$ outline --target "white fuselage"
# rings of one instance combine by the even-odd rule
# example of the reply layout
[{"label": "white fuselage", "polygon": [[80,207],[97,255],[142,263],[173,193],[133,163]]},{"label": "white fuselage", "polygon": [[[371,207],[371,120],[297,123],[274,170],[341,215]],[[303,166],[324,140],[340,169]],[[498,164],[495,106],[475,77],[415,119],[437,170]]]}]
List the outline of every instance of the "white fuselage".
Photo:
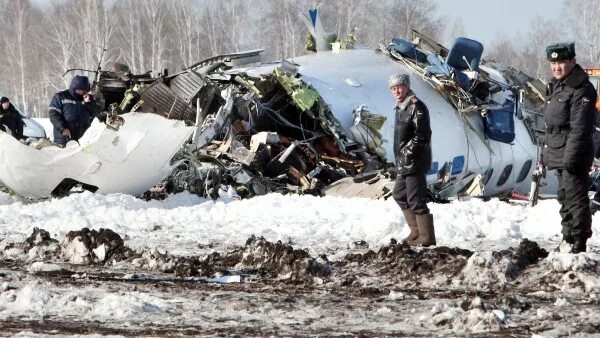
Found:
[{"label": "white fuselage", "polygon": [[[428,107],[431,121],[433,161],[432,169],[428,175],[428,183],[437,181],[437,170],[446,162],[454,163],[451,175],[457,177],[470,172],[483,174],[489,170],[493,171],[484,187],[484,195],[492,195],[502,191],[514,190],[525,194],[529,191],[532,172],[535,168],[536,158],[536,145],[531,138],[523,121],[515,118],[515,140],[510,144],[482,139],[484,127],[482,117],[476,114],[467,117],[474,128],[467,126],[454,107],[429,83],[418,74],[410,70],[407,66],[371,49],[357,49],[353,50],[343,50],[339,53],[325,52],[293,58],[293,62],[299,65],[299,73],[303,80],[314,87],[329,106],[334,115],[346,130],[354,121],[353,110],[362,105],[367,105],[372,112],[386,116],[387,120],[381,130],[384,137],[384,147],[388,162],[394,162],[393,141],[395,101],[386,83],[390,75],[401,72],[409,74],[411,78],[411,87],[414,92]],[[505,82],[500,73],[492,69],[485,69],[495,81]],[[502,172],[512,164],[512,169],[503,183],[498,184]],[[500,92],[499,100],[512,100],[512,94]]]}]

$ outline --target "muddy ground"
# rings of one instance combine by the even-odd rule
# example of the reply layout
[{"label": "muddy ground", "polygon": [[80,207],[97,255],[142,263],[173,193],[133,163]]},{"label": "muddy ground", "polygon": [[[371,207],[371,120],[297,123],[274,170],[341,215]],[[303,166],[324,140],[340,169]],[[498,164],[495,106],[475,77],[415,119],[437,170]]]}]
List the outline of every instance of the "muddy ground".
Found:
[{"label": "muddy ground", "polygon": [[[370,249],[367,242],[356,242],[341,259],[331,261],[325,256],[313,257],[305,250],[280,242],[275,243],[251,236],[244,247],[234,248],[202,247],[196,256],[173,256],[157,248],[129,249],[118,234],[105,229],[71,232],[63,239],[54,239],[42,229],[36,229],[26,241],[7,245],[0,255],[0,331],[3,336],[46,334],[78,335],[89,334],[135,336],[224,335],[263,336],[270,335],[315,336],[411,336],[530,337],[534,334],[545,336],[600,335],[600,259],[597,253],[574,255],[550,252],[536,243],[524,239],[517,248],[478,252],[441,246],[431,249],[412,248],[395,242],[377,249]],[[210,278],[240,275],[240,282],[221,283]]]}]

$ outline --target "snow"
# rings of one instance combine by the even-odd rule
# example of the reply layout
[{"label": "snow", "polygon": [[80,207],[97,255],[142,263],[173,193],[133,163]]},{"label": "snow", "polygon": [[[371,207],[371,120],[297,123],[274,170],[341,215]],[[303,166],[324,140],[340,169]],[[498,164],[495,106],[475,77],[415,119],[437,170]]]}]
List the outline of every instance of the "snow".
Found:
[{"label": "snow", "polygon": [[[378,201],[355,198],[323,197],[272,194],[244,200],[228,197],[215,201],[203,199],[187,193],[173,195],[162,201],[145,201],[123,194],[101,195],[85,192],[64,198],[32,203],[17,200],[5,194],[0,194],[0,231],[5,238],[15,242],[21,241],[31,233],[33,227],[45,229],[55,238],[62,239],[67,232],[87,227],[91,229],[107,228],[128,237],[127,245],[131,247],[159,247],[175,251],[186,250],[185,245],[216,244],[227,246],[241,246],[251,234],[273,241],[279,240],[319,253],[347,247],[356,241],[365,240],[373,249],[388,243],[391,238],[400,239],[409,233],[399,208],[392,200]],[[473,199],[468,201],[458,201],[448,204],[429,204],[434,217],[438,245],[456,246],[470,249],[478,248],[482,241],[490,244],[515,245],[523,238],[542,241],[556,238],[560,233],[559,204],[553,200],[542,201],[534,208],[507,203],[494,199],[488,202]],[[589,243],[597,244],[600,231],[599,216],[595,216],[593,225],[594,235]],[[78,247],[68,248],[76,255]]]},{"label": "snow", "polygon": [[30,265],[27,271],[32,272],[48,272],[59,271],[62,269],[59,265],[55,264],[51,264],[42,262],[34,262],[34,263]]},{"label": "snow", "polygon": [[31,118],[38,123],[44,128],[46,135],[47,138],[51,140],[53,140],[53,126],[51,123],[49,118]]},{"label": "snow", "polygon": [[[339,326],[350,325],[348,330],[358,330],[376,320],[390,322],[381,330],[403,330],[424,325],[442,330],[447,334],[462,334],[494,331],[506,326],[517,315],[504,308],[484,305],[481,299],[475,297],[466,308],[450,300],[419,300],[415,294],[401,289],[391,290],[371,306],[371,301],[352,309],[364,320],[351,324],[343,319],[346,314],[330,303],[319,300],[285,310],[272,303],[254,299],[252,307],[247,304],[255,295],[232,291],[177,290],[174,283],[172,290],[143,285],[164,279],[159,273],[173,270],[173,262],[158,254],[167,252],[174,255],[191,256],[243,246],[250,235],[263,236],[266,240],[291,244],[296,249],[306,249],[313,258],[323,254],[332,262],[356,250],[355,242],[365,241],[370,249],[376,251],[393,238],[400,240],[409,233],[399,207],[392,201],[272,194],[243,200],[230,193],[215,201],[184,193],[173,195],[162,201],[146,201],[124,194],[103,195],[84,192],[63,198],[31,202],[0,192],[0,258],[15,259],[20,257],[28,263],[19,274],[9,278],[0,273],[0,319],[81,318],[98,323],[117,323],[124,326],[151,323],[186,325],[201,325],[207,329],[235,327],[236,323],[264,323],[259,311],[269,317],[269,329],[274,330],[295,323],[295,319],[322,324],[324,313],[337,313]],[[508,284],[506,257],[492,255],[492,251],[516,247],[523,237],[535,241],[550,252],[560,240],[559,204],[553,200],[542,200],[534,209],[518,203],[508,203],[495,199],[487,202],[472,199],[444,204],[429,204],[435,220],[438,246],[460,247],[474,251],[456,277],[445,276],[452,286],[476,290]],[[89,261],[90,253],[78,238],[65,242],[66,233],[84,228],[94,229],[109,228],[121,236],[128,247],[144,251],[130,263],[136,269],[119,280],[136,280],[140,283],[108,286],[89,281],[85,268],[74,272],[70,283],[62,285],[37,276],[64,273],[67,264],[98,264]],[[594,216],[593,225],[594,234],[589,243],[590,252],[576,255],[552,251],[544,261],[549,270],[539,274],[555,273],[560,277],[552,282],[564,294],[553,296],[548,306],[535,308],[526,315],[542,321],[560,320],[560,311],[573,308],[576,303],[568,295],[589,293],[588,302],[596,302],[600,284],[597,272],[600,265],[600,256],[597,252],[600,235],[600,216]],[[21,243],[30,235],[34,227],[44,229],[61,242],[29,249],[5,248],[10,243]],[[221,287],[243,285],[249,282],[237,274],[205,280]],[[60,244],[61,265],[42,261],[46,250],[55,250]],[[596,313],[581,313],[579,321],[600,321]],[[321,279],[317,286],[317,294],[304,296],[319,298],[328,284]],[[94,248],[95,257],[104,258],[108,249],[103,245]],[[414,316],[413,321],[395,320],[399,312]],[[370,276],[358,276],[357,280],[368,287]],[[551,296],[544,290],[533,290],[539,298]]]}]

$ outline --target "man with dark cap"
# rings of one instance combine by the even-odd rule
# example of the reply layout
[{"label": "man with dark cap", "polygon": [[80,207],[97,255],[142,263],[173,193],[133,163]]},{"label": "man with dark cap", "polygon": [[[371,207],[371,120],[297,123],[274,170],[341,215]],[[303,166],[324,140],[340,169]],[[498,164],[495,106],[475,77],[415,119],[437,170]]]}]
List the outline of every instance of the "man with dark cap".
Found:
[{"label": "man with dark cap", "polygon": [[15,108],[7,97],[2,97],[0,100],[0,130],[10,133],[15,138],[19,140],[24,139],[23,132],[23,128],[25,124],[20,114]]},{"label": "man with dark cap", "polygon": [[558,200],[561,205],[560,210],[563,240],[571,245],[571,253],[585,252],[587,239],[592,236],[591,223],[592,223],[588,190],[591,183],[589,175],[589,171],[594,159],[594,149],[593,136],[595,128],[596,112],[595,104],[597,97],[596,92],[585,71],[576,63],[574,43],[559,43],[548,46],[546,50],[547,56],[553,76],[548,85],[544,118],[546,126],[546,136],[543,157],[544,164],[550,169],[556,169],[559,183]]},{"label": "man with dark cap", "polygon": [[430,168],[432,159],[431,146],[431,133],[429,113],[425,104],[417,98],[410,88],[410,78],[408,74],[397,74],[391,76],[388,82],[392,95],[396,99],[394,135],[394,151],[398,173],[392,195],[395,200],[401,208],[411,233],[402,241],[409,244],[427,247],[436,244],[433,217],[430,213],[427,204],[428,198],[426,176]]},{"label": "man with dark cap", "polygon": [[49,107],[49,117],[54,129],[54,143],[64,147],[69,140],[79,140],[89,127],[94,114],[99,108],[92,97],[88,93],[90,89],[89,77],[77,75],[72,80],[69,89],[56,93],[51,100]]}]

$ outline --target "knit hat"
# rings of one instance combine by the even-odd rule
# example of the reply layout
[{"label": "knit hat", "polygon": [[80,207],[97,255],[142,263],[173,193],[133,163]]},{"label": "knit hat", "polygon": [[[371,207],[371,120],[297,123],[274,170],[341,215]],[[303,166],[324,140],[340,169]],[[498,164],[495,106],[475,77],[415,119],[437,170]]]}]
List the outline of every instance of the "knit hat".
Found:
[{"label": "knit hat", "polygon": [[3,96],[0,100],[0,104],[3,103],[11,101],[9,99],[9,98]]},{"label": "knit hat", "polygon": [[409,87],[410,87],[410,78],[408,74],[400,73],[399,74],[395,74],[389,77],[388,84],[390,88],[394,87],[395,86],[405,85]]},{"label": "knit hat", "polygon": [[76,89],[80,89],[85,91],[89,91],[90,89],[90,85],[89,80],[87,76],[76,75],[72,80],[69,88],[73,91]]}]

